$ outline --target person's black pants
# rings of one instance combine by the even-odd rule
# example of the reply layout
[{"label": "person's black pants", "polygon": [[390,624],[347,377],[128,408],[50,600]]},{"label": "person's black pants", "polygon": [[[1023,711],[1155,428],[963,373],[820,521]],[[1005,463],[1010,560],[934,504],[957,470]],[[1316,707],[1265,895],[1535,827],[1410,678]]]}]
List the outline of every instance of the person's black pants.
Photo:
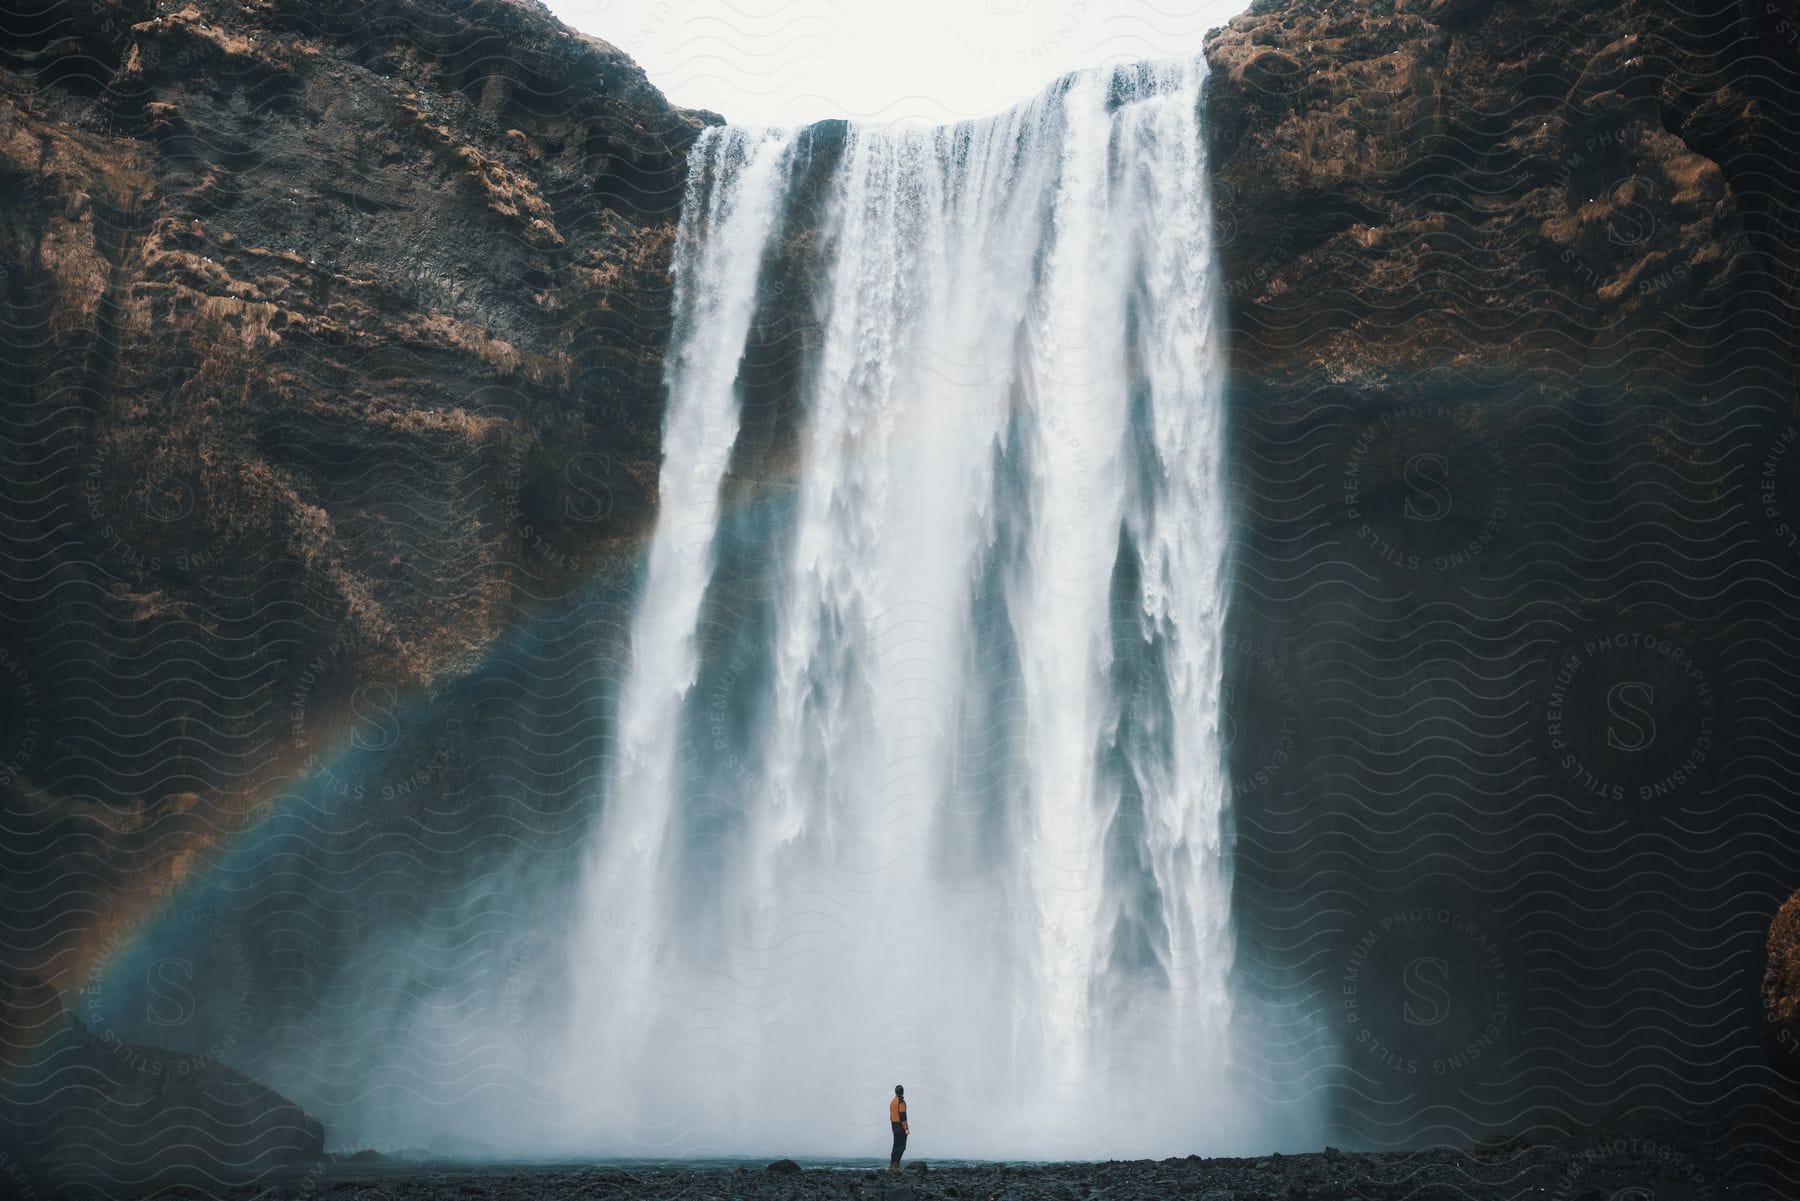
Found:
[{"label": "person's black pants", "polygon": [[907,1136],[901,1124],[896,1122],[891,1124],[893,1136],[893,1145],[890,1157],[890,1164],[898,1164],[906,1148]]}]

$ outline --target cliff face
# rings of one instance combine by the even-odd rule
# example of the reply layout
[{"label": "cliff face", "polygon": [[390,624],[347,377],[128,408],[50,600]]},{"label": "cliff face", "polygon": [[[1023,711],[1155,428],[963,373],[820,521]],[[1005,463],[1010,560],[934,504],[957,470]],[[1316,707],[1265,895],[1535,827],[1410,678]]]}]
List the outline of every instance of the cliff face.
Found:
[{"label": "cliff face", "polygon": [[1544,360],[1569,371],[1606,361],[1616,372],[1689,377],[1710,366],[1721,332],[1696,328],[1751,296],[1791,312],[1797,267],[1781,249],[1792,224],[1793,161],[1782,149],[1793,122],[1792,29],[1775,5],[1710,3],[1677,16],[1657,6],[1432,2],[1295,4],[1263,2],[1207,40],[1213,73],[1211,145],[1237,335],[1236,366],[1264,378],[1388,382],[1411,375]]},{"label": "cliff face", "polygon": [[[710,116],[673,109],[616,48],[563,28],[532,0],[443,4],[356,0],[104,0],[91,6],[29,0],[0,15],[0,248],[7,469],[0,484],[5,745],[9,884],[24,904],[45,884],[67,909],[101,909],[117,889],[151,895],[194,854],[240,826],[272,781],[299,770],[375,702],[462,676],[520,611],[553,603],[638,537],[653,507],[670,260],[688,147]],[[6,958],[52,976],[92,954],[92,918],[21,936]]]},{"label": "cliff face", "polygon": [[[100,982],[140,907],[237,844],[199,908],[210,948],[192,978],[256,1018],[96,1032],[205,1050],[335,1116],[356,1111],[385,1030],[345,1033],[312,1020],[339,978],[384,971],[375,924],[427,926],[474,879],[501,879],[444,942],[510,1025],[554,966],[554,947],[533,938],[519,845],[567,857],[612,720],[596,666],[617,657],[629,553],[653,509],[670,257],[687,149],[709,116],[671,109],[617,50],[564,29],[527,0],[102,0],[92,9],[25,0],[0,19],[0,247],[6,471],[0,473],[0,769],[6,836],[5,966],[40,971],[68,996]],[[1208,123],[1230,322],[1238,559],[1227,672],[1243,980],[1328,1028],[1270,1071],[1347,1064],[1340,1119],[1367,1143],[1518,1127],[1638,1099],[1701,1104],[1757,1057],[1752,1010],[1768,915],[1791,883],[1800,761],[1779,730],[1800,676],[1794,412],[1796,18],[1761,1],[1691,5],[1263,0],[1211,39]],[[745,437],[730,486],[781,473],[792,437],[791,340],[816,333],[797,249],[771,266],[791,310],[752,338]],[[818,197],[804,188],[787,235],[804,248]],[[826,122],[810,147],[827,164],[843,130]],[[1248,1045],[1293,1047],[1286,1027]]]},{"label": "cliff face", "polygon": [[1211,145],[1231,328],[1233,469],[1241,508],[1226,695],[1233,712],[1241,974],[1281,1012],[1323,1015],[1308,1063],[1342,1072],[1330,1104],[1354,1137],[1378,1143],[1556,1123],[1634,1104],[1681,1109],[1766,1085],[1753,1002],[1770,914],[1793,883],[1800,757],[1770,726],[1800,679],[1795,606],[1794,340],[1800,92],[1792,6],[1262,0],[1209,39]]}]

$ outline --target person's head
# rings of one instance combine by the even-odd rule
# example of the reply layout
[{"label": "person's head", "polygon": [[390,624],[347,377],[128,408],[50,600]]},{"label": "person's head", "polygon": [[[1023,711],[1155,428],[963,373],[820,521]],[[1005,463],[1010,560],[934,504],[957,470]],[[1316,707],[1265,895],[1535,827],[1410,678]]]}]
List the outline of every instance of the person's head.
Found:
[{"label": "person's head", "polygon": [[894,1092],[897,1097],[904,1097],[904,1090],[903,1086],[897,1084],[894,1089]]}]

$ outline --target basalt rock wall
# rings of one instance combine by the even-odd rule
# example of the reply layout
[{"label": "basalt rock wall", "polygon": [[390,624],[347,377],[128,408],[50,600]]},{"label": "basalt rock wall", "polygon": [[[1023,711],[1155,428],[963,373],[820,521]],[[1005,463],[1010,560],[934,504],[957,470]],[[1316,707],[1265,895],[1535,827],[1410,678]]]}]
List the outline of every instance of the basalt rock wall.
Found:
[{"label": "basalt rock wall", "polygon": [[[670,262],[687,149],[711,116],[672,109],[617,50],[567,30],[526,0],[16,2],[0,18],[0,297],[3,415],[0,766],[5,802],[6,967],[42,974],[98,1038],[206,1054],[274,1084],[332,1123],[418,1081],[369,1072],[393,1032],[332,1025],[360,979],[407,998],[459,988],[517,1027],[555,993],[556,933],[524,912],[565,887],[607,740],[634,548],[653,514]],[[1794,883],[1796,756],[1781,724],[1796,706],[1800,438],[1794,427],[1796,16],[1778,4],[1261,2],[1211,38],[1207,128],[1229,324],[1236,551],[1226,686],[1241,968],[1252,1073],[1325,1094],[1345,1136],[1368,1144],[1469,1138],[1643,1105],[1678,1110],[1768,1088],[1755,1015],[1768,919]],[[747,497],[778,486],[792,452],[794,340],[817,335],[803,262],[841,125],[816,126],[771,279],[778,293],[745,358],[745,433],[727,487]],[[153,1004],[169,963],[211,1003],[172,1025]],[[445,1071],[470,1093],[514,1078],[482,1064]],[[432,945],[460,976],[383,950]],[[503,881],[465,909],[471,880]]]},{"label": "basalt rock wall", "polygon": [[[40,920],[6,932],[8,966],[76,986],[110,936],[131,934],[139,909],[256,822],[288,784],[315,772],[359,723],[392,726],[472,673],[505,631],[603,581],[617,585],[653,510],[672,249],[689,145],[712,116],[672,108],[618,49],[562,27],[536,2],[112,0],[22,0],[0,12],[0,344],[7,466],[0,484],[5,587],[0,589],[0,751],[6,794],[6,889]],[[399,778],[446,770],[442,747],[396,751]]]},{"label": "basalt rock wall", "polygon": [[1770,916],[1794,881],[1796,753],[1776,731],[1796,694],[1794,345],[1797,221],[1794,157],[1800,93],[1792,6],[1758,4],[1261,2],[1209,38],[1211,151],[1231,334],[1233,469],[1240,509],[1229,671],[1242,973],[1266,1025],[1246,1045],[1278,1048],[1252,1071],[1324,1081],[1345,1137],[1381,1144],[1559,1125],[1634,1106],[1684,1111],[1774,1087],[1757,1041],[1756,996]]}]

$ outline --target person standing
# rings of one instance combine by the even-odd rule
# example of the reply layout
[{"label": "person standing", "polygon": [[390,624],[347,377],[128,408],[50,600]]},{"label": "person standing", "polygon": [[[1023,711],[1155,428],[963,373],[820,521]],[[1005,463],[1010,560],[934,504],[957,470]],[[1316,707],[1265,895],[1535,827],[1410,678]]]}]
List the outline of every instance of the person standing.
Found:
[{"label": "person standing", "polygon": [[905,1149],[910,1128],[907,1115],[907,1109],[903,1085],[895,1085],[894,1094],[889,1103],[889,1116],[893,1139],[889,1171],[896,1173],[900,1171],[900,1161]]}]

